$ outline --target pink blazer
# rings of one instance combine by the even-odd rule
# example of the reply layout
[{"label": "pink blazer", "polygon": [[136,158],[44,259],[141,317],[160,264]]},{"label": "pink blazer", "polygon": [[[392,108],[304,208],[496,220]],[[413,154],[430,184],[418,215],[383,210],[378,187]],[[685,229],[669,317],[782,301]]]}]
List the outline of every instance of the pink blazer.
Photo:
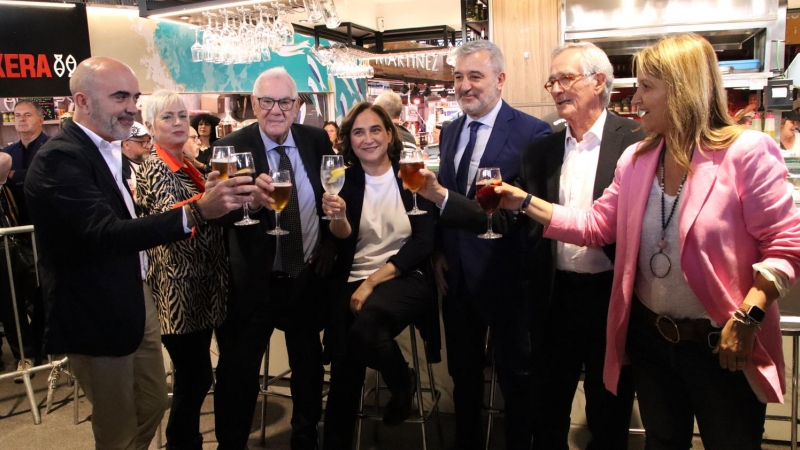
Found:
[{"label": "pink blazer", "polygon": [[[792,188],[786,181],[787,170],[775,142],[766,134],[748,130],[741,135],[729,149],[718,151],[695,151],[691,173],[685,185],[678,214],[681,267],[686,280],[713,320],[719,324],[726,324],[753,284],[753,264],[762,261],[783,272],[793,285],[800,265],[800,218],[792,197]],[[577,210],[555,205],[550,226],[545,231],[546,237],[580,245],[599,246],[616,242],[615,272],[608,315],[604,378],[605,387],[615,394],[620,370],[625,358],[625,344],[636,273],[643,218],[650,188],[656,169],[661,146],[635,159],[633,155],[638,144],[633,144],[619,159],[613,183],[589,210]],[[752,362],[744,372],[755,393],[764,402],[783,402],[784,384],[784,365],[779,324],[780,314],[777,302],[773,302],[756,337]]]}]

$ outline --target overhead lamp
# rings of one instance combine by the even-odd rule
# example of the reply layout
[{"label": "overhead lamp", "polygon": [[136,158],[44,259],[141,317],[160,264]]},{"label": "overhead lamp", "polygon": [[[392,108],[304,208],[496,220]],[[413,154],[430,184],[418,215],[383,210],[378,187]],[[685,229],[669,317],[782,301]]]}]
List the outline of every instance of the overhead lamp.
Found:
[{"label": "overhead lamp", "polygon": [[420,92],[419,88],[415,85],[416,86],[412,89],[411,90],[410,95],[413,96],[419,96]]},{"label": "overhead lamp", "polygon": [[74,8],[76,5],[73,3],[51,3],[47,2],[25,1],[20,1],[0,0],[0,5],[30,7],[55,8],[60,8],[65,9]]},{"label": "overhead lamp", "polygon": [[423,92],[423,96],[427,97],[431,95],[432,94],[431,90],[429,86],[426,86],[425,90]]},{"label": "overhead lamp", "polygon": [[404,82],[400,90],[402,92],[400,93],[406,94],[409,92],[409,88],[408,84]]}]

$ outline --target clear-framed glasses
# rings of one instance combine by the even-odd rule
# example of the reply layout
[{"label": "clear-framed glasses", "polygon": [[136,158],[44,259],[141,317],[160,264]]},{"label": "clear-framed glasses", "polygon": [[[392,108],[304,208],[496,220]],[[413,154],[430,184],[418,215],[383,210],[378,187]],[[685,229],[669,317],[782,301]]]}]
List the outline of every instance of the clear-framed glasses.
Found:
[{"label": "clear-framed glasses", "polygon": [[152,140],[143,140],[129,139],[129,141],[134,142],[147,149],[151,148],[153,144]]},{"label": "clear-framed glasses", "polygon": [[270,111],[277,102],[279,109],[283,111],[287,111],[291,110],[295,103],[296,99],[280,99],[278,100],[267,97],[261,97],[257,99],[261,108],[266,111]]},{"label": "clear-framed glasses", "polygon": [[596,73],[590,73],[588,74],[564,74],[557,78],[551,78],[543,85],[544,89],[550,92],[555,84],[558,83],[563,90],[569,89],[575,82],[585,77],[592,76]]}]

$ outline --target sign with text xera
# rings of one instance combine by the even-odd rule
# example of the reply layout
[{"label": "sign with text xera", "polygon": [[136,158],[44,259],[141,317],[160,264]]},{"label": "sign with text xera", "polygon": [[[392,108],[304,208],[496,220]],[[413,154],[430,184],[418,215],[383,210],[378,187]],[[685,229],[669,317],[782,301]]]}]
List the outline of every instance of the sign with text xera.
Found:
[{"label": "sign with text xera", "polygon": [[74,4],[75,7],[62,9],[24,6],[24,2],[19,2],[20,6],[0,5],[0,22],[2,22],[3,37],[0,41],[0,97],[46,97],[70,95],[69,80],[78,63],[91,56],[85,4]]}]

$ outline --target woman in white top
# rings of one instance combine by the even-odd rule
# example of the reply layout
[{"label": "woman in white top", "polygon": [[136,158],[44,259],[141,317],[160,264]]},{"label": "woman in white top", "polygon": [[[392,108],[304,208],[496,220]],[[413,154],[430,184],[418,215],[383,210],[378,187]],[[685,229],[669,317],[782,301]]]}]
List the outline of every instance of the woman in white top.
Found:
[{"label": "woman in white top", "polygon": [[344,220],[331,220],[330,231],[342,241],[337,263],[340,302],[336,306],[335,323],[327,328],[326,349],[332,356],[331,388],[327,403],[324,448],[352,449],[352,438],[366,366],[379,370],[391,394],[383,419],[386,425],[399,425],[409,416],[416,376],[408,366],[394,338],[410,324],[422,322],[431,311],[436,311],[435,291],[426,269],[434,244],[435,206],[419,198],[419,207],[429,212],[423,215],[410,216],[405,214],[413,205],[411,192],[401,188],[402,181],[397,176],[402,143],[388,114],[380,107],[364,102],[355,106],[341,125],[341,152],[350,167],[346,171],[344,187],[339,196],[323,195],[323,211],[329,215],[345,216]]}]

